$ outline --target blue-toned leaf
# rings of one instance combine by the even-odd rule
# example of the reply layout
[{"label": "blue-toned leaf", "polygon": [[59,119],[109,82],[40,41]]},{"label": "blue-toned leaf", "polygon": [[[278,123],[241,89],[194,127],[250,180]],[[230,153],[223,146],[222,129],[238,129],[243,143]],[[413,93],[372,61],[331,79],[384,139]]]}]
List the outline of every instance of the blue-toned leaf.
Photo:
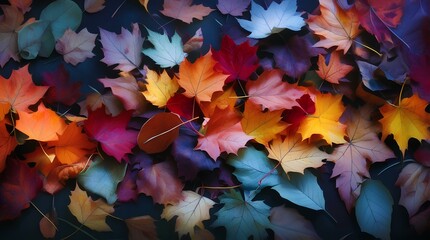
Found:
[{"label": "blue-toned leaf", "polygon": [[81,22],[82,18],[82,11],[76,3],[70,0],[56,0],[43,9],[40,16],[40,19],[50,22],[50,28],[55,40],[58,40],[64,33],[69,27],[72,30],[76,30],[79,26]]},{"label": "blue-toned leaf", "polygon": [[35,58],[41,53],[45,56],[49,56],[53,49],[55,45],[55,41],[52,35],[49,30],[49,22],[47,21],[40,20],[32,23],[28,24],[18,31],[18,47],[21,57],[25,59],[30,60]]}]

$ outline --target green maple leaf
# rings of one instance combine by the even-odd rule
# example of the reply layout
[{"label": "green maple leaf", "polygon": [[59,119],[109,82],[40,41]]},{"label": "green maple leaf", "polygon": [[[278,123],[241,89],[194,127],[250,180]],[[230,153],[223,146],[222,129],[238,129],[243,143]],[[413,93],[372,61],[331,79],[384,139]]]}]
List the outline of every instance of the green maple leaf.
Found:
[{"label": "green maple leaf", "polygon": [[272,226],[268,218],[270,215],[270,207],[266,205],[263,201],[252,201],[249,199],[243,199],[239,191],[232,190],[220,197],[220,202],[225,205],[215,214],[218,217],[212,225],[213,227],[222,226],[226,228],[227,232],[226,240],[247,239],[252,236],[256,239],[266,239],[267,235],[266,228],[271,228]]},{"label": "green maple leaf", "polygon": [[172,67],[181,63],[187,55],[187,54],[183,52],[183,47],[182,40],[176,32],[170,39],[166,34],[160,34],[147,29],[148,33],[148,40],[153,44],[154,48],[143,49],[142,52],[149,57],[155,61],[155,63],[159,65],[164,68]]}]

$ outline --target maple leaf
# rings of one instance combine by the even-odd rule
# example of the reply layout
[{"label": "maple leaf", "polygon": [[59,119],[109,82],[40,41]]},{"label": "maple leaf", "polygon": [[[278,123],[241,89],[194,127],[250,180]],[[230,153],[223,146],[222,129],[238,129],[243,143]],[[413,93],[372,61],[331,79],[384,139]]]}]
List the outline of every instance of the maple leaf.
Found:
[{"label": "maple leaf", "polygon": [[61,64],[56,71],[52,72],[42,72],[42,78],[43,76],[42,83],[43,85],[50,86],[44,97],[45,102],[51,104],[58,103],[62,103],[69,106],[73,105],[79,98],[81,94],[80,93],[81,82],[72,82],[70,79],[70,75],[63,64]]},{"label": "maple leaf", "polygon": [[158,239],[157,236],[156,225],[154,224],[154,220],[151,216],[147,215],[146,216],[142,216],[130,218],[124,220],[126,224],[129,231],[128,238],[130,240],[137,240],[148,239],[146,240],[154,239]]},{"label": "maple leaf", "polygon": [[266,239],[267,235],[266,228],[271,228],[272,226],[268,218],[270,214],[270,207],[266,205],[263,201],[252,201],[249,199],[243,199],[239,191],[231,191],[226,193],[219,198],[221,203],[225,205],[215,214],[218,218],[212,223],[212,227],[221,226],[226,227],[227,233],[226,239],[230,240],[239,239],[248,239],[251,235],[256,239]]},{"label": "maple leaf", "polygon": [[147,85],[145,83],[146,89],[143,93],[144,97],[155,106],[160,108],[165,106],[170,98],[176,93],[179,88],[178,82],[176,77],[170,78],[167,72],[163,71],[160,75],[154,71],[148,70],[146,75],[146,79]]},{"label": "maple leaf", "polygon": [[210,13],[214,10],[201,4],[196,5],[192,5],[192,0],[165,0],[163,6],[163,10],[160,11],[163,15],[177,19],[189,24],[193,21],[193,17],[194,18],[201,20]]},{"label": "maple leaf", "polygon": [[125,110],[133,110],[136,112],[133,114],[139,114],[145,111],[145,101],[144,97],[141,92],[135,78],[131,75],[125,75],[125,76],[113,79],[103,78],[98,80],[106,87],[111,88],[113,95],[117,97],[123,104]]},{"label": "maple leaf", "polygon": [[42,186],[42,181],[38,173],[36,168],[31,168],[27,166],[27,164],[17,159],[9,159],[6,163],[6,168],[0,176],[0,221],[5,220],[13,219],[19,216],[22,210],[28,208],[32,199],[35,198]]},{"label": "maple leaf", "polygon": [[170,40],[167,34],[160,34],[147,29],[148,33],[148,40],[153,44],[154,48],[143,49],[142,52],[153,60],[155,61],[155,63],[164,68],[172,67],[181,63],[187,55],[183,50],[182,40],[176,32],[173,35]]},{"label": "maple leaf", "polygon": [[250,12],[251,16],[251,21],[246,20],[242,19],[238,19],[239,24],[246,30],[250,32],[249,38],[255,38],[259,39],[267,37],[272,34],[280,32],[285,29],[289,29],[294,31],[298,31],[305,25],[305,21],[301,16],[301,14],[296,12],[297,8],[297,2],[292,0],[290,1],[283,1],[279,4],[273,1],[266,10],[264,8],[253,1],[251,3],[251,8]]},{"label": "maple leaf", "polygon": [[0,173],[4,170],[6,162],[7,157],[15,148],[18,144],[16,138],[13,136],[11,134],[7,128],[6,121],[1,119],[0,124]]},{"label": "maple leaf", "polygon": [[242,80],[247,81],[249,77],[258,67],[258,58],[256,54],[257,50],[257,47],[251,46],[249,45],[249,41],[244,42],[237,46],[234,41],[227,35],[224,35],[221,42],[221,47],[219,51],[214,51],[212,48],[212,55],[214,59],[218,62],[215,69],[229,75],[226,81],[228,83],[238,79]]},{"label": "maple leaf", "polygon": [[95,13],[100,11],[105,8],[104,3],[105,5],[105,0],[85,0],[84,4],[84,8],[86,12],[91,13]]},{"label": "maple leaf", "polygon": [[254,104],[249,101],[245,103],[245,109],[243,113],[243,117],[241,121],[243,131],[248,135],[254,138],[258,142],[264,145],[267,145],[269,141],[270,141],[276,137],[276,135],[280,133],[287,128],[287,124],[281,121],[282,110],[262,112],[261,107]]},{"label": "maple leaf", "polygon": [[344,105],[342,103],[342,95],[337,95],[317,93],[315,100],[315,113],[311,114],[308,114],[306,118],[301,122],[297,132],[301,134],[303,140],[311,138],[314,134],[318,134],[322,136],[322,138],[326,140],[328,144],[337,143],[345,143],[344,137],[345,133],[346,125],[339,122],[339,119],[343,113],[345,109]]},{"label": "maple leaf", "polygon": [[428,128],[430,125],[430,114],[425,111],[426,107],[429,104],[414,94],[408,98],[404,98],[400,101],[399,106],[388,104],[383,105],[379,110],[384,117],[378,121],[382,124],[382,138],[385,139],[388,135],[393,134],[394,138],[403,154],[408,147],[408,140],[411,138],[415,138],[419,140],[424,139],[430,139],[430,134]]},{"label": "maple leaf", "polygon": [[68,207],[70,211],[76,218],[80,223],[93,230],[98,231],[112,231],[105,221],[107,216],[114,212],[113,206],[106,204],[101,198],[95,201],[84,191],[76,184],[75,190],[71,191],[70,199],[70,203]]},{"label": "maple leaf", "polygon": [[0,17],[0,66],[3,67],[8,62],[10,58],[14,59],[15,61],[19,61],[18,50],[18,35],[16,31],[20,26],[24,20],[23,13],[13,6],[4,5],[0,5],[4,15]]},{"label": "maple leaf", "polygon": [[404,167],[400,173],[396,183],[397,186],[400,186],[401,192],[399,203],[406,208],[408,212],[410,217],[414,216],[419,210],[422,204],[423,204],[430,199],[430,172],[429,168],[427,168],[417,163],[410,163]]},{"label": "maple leaf", "polygon": [[57,141],[48,142],[48,147],[55,147],[55,154],[59,161],[64,164],[72,164],[80,161],[85,158],[86,155],[93,153],[96,147],[96,143],[89,140],[86,134],[82,132],[83,128],[79,126],[74,121],[68,125],[60,136],[59,136]]},{"label": "maple leaf", "polygon": [[405,4],[405,0],[387,1],[383,1],[367,0],[365,1],[361,0],[357,0],[355,4],[361,25],[363,27],[370,33],[374,34],[378,42],[385,43],[393,44],[393,40],[391,36],[392,32],[392,28],[396,28],[399,24],[403,14],[403,9]]},{"label": "maple leaf", "polygon": [[28,64],[17,70],[13,70],[11,75],[8,80],[0,76],[0,103],[9,103],[12,109],[16,111],[27,112],[31,112],[27,107],[36,103],[41,99],[48,89],[48,87],[42,86],[37,86],[33,84],[32,78],[28,70]]},{"label": "maple leaf", "polygon": [[134,23],[132,26],[133,30],[131,32],[121,27],[121,34],[117,35],[117,34],[100,29],[100,33],[101,41],[103,48],[104,57],[101,61],[109,65],[114,65],[119,64],[114,68],[123,71],[128,72],[136,68],[138,68],[141,62],[141,54],[140,54],[143,42],[143,40],[138,24]]},{"label": "maple leaf", "polygon": [[296,100],[302,97],[303,95],[308,93],[306,88],[284,82],[282,80],[284,73],[280,70],[271,70],[263,72],[256,81],[249,81],[246,86],[246,90],[248,93],[249,101],[256,105],[262,105],[263,109],[267,108],[271,111],[279,110],[284,109],[289,109],[295,106],[300,106]]},{"label": "maple leaf", "polygon": [[58,136],[62,135],[67,126],[64,119],[63,119],[55,112],[50,109],[45,107],[42,102],[38,107],[37,112],[29,113],[18,111],[19,118],[16,122],[16,129],[27,135],[29,139],[32,139],[45,142],[58,140]]},{"label": "maple leaf", "polygon": [[242,16],[243,12],[245,12],[251,1],[252,0],[238,0],[234,1],[226,0],[219,0],[217,6],[218,10],[223,14],[229,14],[233,16]]},{"label": "maple leaf", "polygon": [[104,107],[103,107],[91,112],[90,110],[88,118],[85,122],[84,128],[88,135],[90,137],[100,142],[102,148],[105,153],[114,157],[119,162],[124,159],[127,153],[131,153],[131,149],[136,145],[137,133],[136,131],[126,129],[128,123],[131,117],[132,113],[131,111],[125,111],[114,117],[106,114]]},{"label": "maple leaf", "polygon": [[212,100],[209,102],[201,102],[200,107],[202,111],[204,114],[204,116],[210,118],[214,113],[217,108],[222,110],[224,109],[228,109],[233,110],[236,102],[237,96],[234,90],[234,86],[227,89],[228,90],[215,92],[212,96]]},{"label": "maple leaf", "polygon": [[349,65],[345,64],[343,64],[340,60],[340,53],[337,51],[331,53],[328,65],[326,64],[326,60],[323,55],[319,55],[318,60],[318,65],[319,69],[315,72],[323,79],[331,83],[335,84],[339,84],[339,80],[346,76],[349,72],[353,70],[353,67]]},{"label": "maple leaf", "polygon": [[274,231],[276,240],[299,239],[317,240],[320,239],[315,230],[311,222],[302,216],[296,209],[283,207],[284,206],[280,206],[270,209],[270,220],[272,224],[272,230]]},{"label": "maple leaf", "polygon": [[176,203],[182,199],[181,193],[183,186],[182,182],[177,178],[174,166],[171,162],[165,161],[166,162],[161,162],[142,169],[138,172],[137,177],[136,183],[138,192],[151,196],[154,202],[162,204],[172,204]]},{"label": "maple leaf", "polygon": [[[67,180],[76,178],[88,165],[86,160],[72,164],[62,164],[55,158],[54,161],[49,163],[50,170],[43,182],[43,189],[47,192],[53,195],[65,187]],[[40,162],[39,165],[40,170]]]},{"label": "maple leaf", "polygon": [[201,28],[200,28],[198,29],[197,29],[193,37],[192,37],[185,42],[183,46],[183,52],[188,53],[192,52],[193,51],[198,50],[202,47],[204,40],[203,34]]},{"label": "maple leaf", "polygon": [[179,114],[182,118],[186,119],[190,119],[194,117],[195,116],[199,116],[201,112],[201,111],[198,104],[195,104],[195,100],[194,98],[190,98],[182,94],[176,93],[175,95],[170,98],[166,104],[166,107],[173,113]]},{"label": "maple leaf", "polygon": [[222,152],[231,153],[237,154],[237,151],[241,148],[245,147],[245,144],[253,137],[246,135],[242,129],[241,120],[237,113],[229,109],[223,110],[217,109],[214,113],[210,119],[207,123],[205,127],[206,131],[205,130],[204,136],[199,137],[197,145],[195,149],[206,151],[213,160],[215,160],[219,157]]},{"label": "maple leaf", "polygon": [[108,92],[104,94],[98,93],[100,92],[94,92],[96,93],[89,94],[86,99],[86,100],[79,103],[81,107],[80,115],[88,116],[88,110],[94,111],[104,106],[106,114],[114,116],[116,116],[121,113],[124,109],[123,105],[119,99],[110,92]]},{"label": "maple leaf", "polygon": [[201,229],[205,229],[202,221],[210,219],[209,211],[215,203],[214,201],[191,191],[182,191],[183,200],[173,205],[166,205],[161,215],[161,217],[167,220],[171,220],[174,216],[178,216],[176,220],[175,230],[178,232],[180,237],[181,237],[189,233],[192,240],[194,236],[194,229],[196,226]]},{"label": "maple leaf", "polygon": [[217,91],[221,91],[225,81],[229,76],[218,72],[214,71],[214,68],[217,62],[213,59],[212,55],[209,51],[207,54],[199,58],[193,63],[189,62],[186,58],[180,65],[179,70],[179,74],[178,83],[181,87],[185,89],[184,95],[188,97],[194,97],[199,103],[202,101],[210,101],[213,93]]},{"label": "maple leaf", "polygon": [[302,140],[299,134],[294,134],[294,132],[289,131],[285,138],[281,138],[279,137],[273,140],[266,149],[267,149],[269,153],[268,157],[275,160],[279,161],[285,173],[287,173],[291,171],[296,172],[304,173],[304,169],[309,168],[307,167],[317,168],[323,165],[323,159],[326,159],[329,155],[321,150],[313,144]]},{"label": "maple leaf", "polygon": [[69,29],[65,31],[63,36],[56,42],[55,48],[58,53],[62,54],[65,62],[70,63],[75,66],[79,63],[83,62],[88,58],[95,56],[92,51],[95,46],[95,40],[98,34],[93,34],[89,32],[86,28],[77,33]]},{"label": "maple leaf", "polygon": [[363,107],[358,111],[354,111],[349,117],[346,122],[347,128],[346,130],[347,142],[336,148],[333,153],[329,156],[328,160],[335,162],[332,174],[332,177],[336,177],[336,186],[342,199],[347,207],[348,211],[352,210],[356,199],[360,193],[361,185],[365,178],[370,178],[367,161],[368,160],[373,163],[378,162],[382,162],[389,158],[394,158],[395,156],[391,150],[378,138],[379,127],[370,121],[369,118],[371,112],[369,107]]},{"label": "maple leaf", "polygon": [[330,0],[320,0],[320,7],[321,15],[310,15],[307,21],[310,29],[316,34],[323,38],[313,46],[318,47],[331,48],[329,47],[337,46],[337,50],[343,50],[344,54],[348,51],[359,32],[359,17],[354,7],[348,10],[343,10],[337,5],[336,1]]}]

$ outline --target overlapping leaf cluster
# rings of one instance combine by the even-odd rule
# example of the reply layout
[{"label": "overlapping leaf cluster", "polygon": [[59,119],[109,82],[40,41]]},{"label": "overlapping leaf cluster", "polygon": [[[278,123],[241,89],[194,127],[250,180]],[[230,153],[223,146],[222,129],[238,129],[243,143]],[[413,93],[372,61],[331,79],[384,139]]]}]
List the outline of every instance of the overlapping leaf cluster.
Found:
[{"label": "overlapping leaf cluster", "polygon": [[[430,51],[426,43],[430,4],[425,1],[404,0],[388,1],[358,0],[349,5],[346,1],[320,0],[318,9],[311,13],[298,12],[295,1],[271,1],[265,7],[254,1],[219,1],[215,9],[187,0],[164,0],[163,9],[151,9],[151,1],[140,1],[145,9],[190,24],[215,12],[233,16],[235,20],[223,27],[239,29],[235,36],[222,35],[219,49],[211,48],[205,53],[200,49],[205,40],[200,30],[191,39],[134,24],[122,27],[120,34],[101,29],[99,35],[104,63],[118,74],[116,78],[98,78],[105,88],[80,99],[80,83],[73,82],[63,65],[57,71],[44,74],[42,86],[35,85],[27,65],[13,71],[11,76],[0,78],[0,221],[18,217],[40,190],[55,195],[69,179],[77,179],[76,189],[71,192],[69,209],[81,224],[95,231],[112,231],[105,218],[114,215],[114,204],[136,200],[139,194],[150,196],[154,203],[164,205],[161,218],[176,221],[175,229],[180,237],[188,235],[193,239],[208,239],[220,227],[225,228],[227,239],[267,238],[269,228],[277,239],[319,238],[311,224],[294,209],[271,205],[262,200],[277,192],[281,198],[296,205],[322,212],[333,218],[327,209],[323,191],[318,183],[318,169],[329,161],[334,163],[331,175],[348,212],[354,211],[361,230],[382,239],[390,239],[393,198],[381,181],[371,179],[370,164],[396,158],[414,158],[414,162],[404,166],[397,180],[401,193],[399,204],[405,207],[417,232],[424,232],[426,228],[421,219],[428,219],[429,210],[420,208],[430,199],[429,141],[430,114],[426,111],[430,94],[428,72]],[[10,60],[31,59],[49,56],[54,48],[68,64],[76,65],[92,57],[97,36],[84,28],[78,33],[83,11],[71,0],[56,0],[43,9],[39,19],[23,20],[32,1],[10,1],[10,5],[1,5],[3,16],[0,20],[0,63],[2,67]],[[156,227],[150,216],[125,219],[131,239],[156,238]],[[42,218],[40,225],[45,238],[56,235],[56,219],[53,213]],[[90,13],[102,10],[104,1],[85,1],[85,12]],[[80,112],[63,113],[55,111],[58,104],[65,106],[80,105]],[[86,191],[104,198],[94,201]],[[152,46],[143,48],[145,40]],[[188,57],[197,52],[199,58]],[[216,204],[218,211],[210,211]]]}]

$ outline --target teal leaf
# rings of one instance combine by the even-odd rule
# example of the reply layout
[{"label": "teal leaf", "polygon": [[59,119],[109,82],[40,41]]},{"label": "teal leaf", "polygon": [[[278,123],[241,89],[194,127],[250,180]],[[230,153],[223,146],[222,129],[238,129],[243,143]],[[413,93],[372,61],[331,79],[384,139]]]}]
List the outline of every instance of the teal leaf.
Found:
[{"label": "teal leaf", "polygon": [[380,181],[374,180],[367,180],[362,184],[360,196],[357,198],[355,211],[358,223],[362,231],[371,234],[376,237],[382,239],[390,239],[390,236],[393,200],[390,193]]},{"label": "teal leaf", "polygon": [[213,222],[212,227],[222,226],[226,228],[227,232],[226,240],[247,239],[251,236],[255,239],[267,239],[267,234],[266,229],[273,227],[268,218],[270,215],[270,207],[262,201],[252,201],[248,199],[244,200],[239,191],[233,190],[227,193],[226,193],[219,198],[221,203],[225,205],[216,213],[217,219]]},{"label": "teal leaf", "polygon": [[82,18],[82,11],[76,3],[70,0],[56,0],[43,9],[40,16],[40,20],[45,20],[50,22],[50,28],[55,40],[58,40],[63,35],[65,31],[69,28],[74,31],[78,28],[81,22]]},{"label": "teal leaf", "polygon": [[22,58],[29,60],[36,58],[41,52],[44,55],[49,52],[48,56],[52,51],[55,45],[55,41],[52,35],[49,30],[49,22],[47,21],[40,20],[26,25],[18,31],[18,46],[19,52]]},{"label": "teal leaf", "polygon": [[126,172],[126,164],[124,163],[121,164],[111,158],[103,159],[97,156],[95,160],[86,171],[80,174],[77,179],[79,184],[83,187],[88,191],[101,196],[105,198],[108,204],[113,204],[117,200],[117,196],[116,191],[118,183],[123,180]]},{"label": "teal leaf", "polygon": [[157,64],[164,68],[172,67],[181,63],[187,55],[187,54],[183,52],[183,46],[182,41],[178,34],[176,33],[172,36],[170,41],[167,34],[160,34],[147,29],[148,33],[148,40],[153,44],[154,48],[143,49],[142,52],[153,60]]},{"label": "teal leaf", "polygon": [[[263,188],[264,187],[278,185],[281,180],[280,174],[275,168],[275,164],[261,151],[256,150],[254,147],[250,146],[251,147],[240,149],[238,152],[237,156],[231,154],[227,162],[227,163],[235,168],[233,173],[242,184],[242,187],[246,190],[254,190],[259,187]],[[260,179],[262,184],[259,186]]]},{"label": "teal leaf", "polygon": [[325,201],[322,190],[317,181],[317,178],[309,170],[305,170],[304,174],[293,172],[288,173],[289,179],[283,179],[281,183],[272,188],[279,193],[281,197],[290,201],[297,205],[315,210],[325,210]]},{"label": "teal leaf", "polygon": [[290,0],[286,1],[283,1],[279,4],[273,1],[266,10],[261,6],[254,2],[252,2],[250,11],[251,17],[251,21],[242,19],[238,19],[238,21],[242,28],[252,33],[247,37],[259,39],[267,37],[272,34],[280,32],[285,29],[289,29],[294,31],[298,31],[305,25],[305,21],[301,16],[301,14],[296,12],[297,8],[297,4],[295,0]]}]

